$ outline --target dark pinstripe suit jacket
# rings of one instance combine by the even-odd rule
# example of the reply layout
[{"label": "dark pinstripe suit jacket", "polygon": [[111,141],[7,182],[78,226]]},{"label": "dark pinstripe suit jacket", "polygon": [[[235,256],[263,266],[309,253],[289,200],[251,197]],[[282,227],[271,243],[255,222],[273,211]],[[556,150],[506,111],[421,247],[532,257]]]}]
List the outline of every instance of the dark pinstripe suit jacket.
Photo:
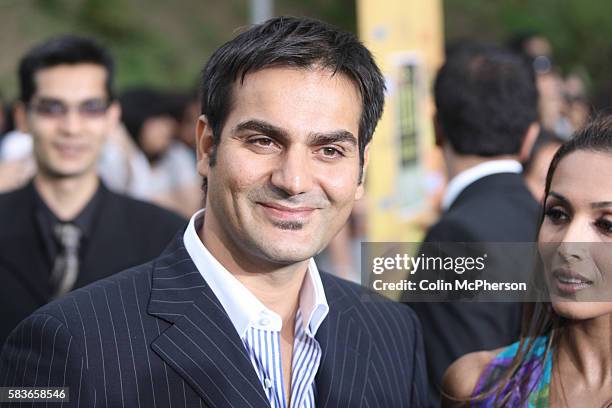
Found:
[{"label": "dark pinstripe suit jacket", "polygon": [[[13,331],[1,353],[0,381],[3,386],[70,386],[70,403],[63,406],[98,407],[269,407],[267,399],[243,344],[224,310],[189,258],[180,233],[167,250],[153,262],[133,268],[75,291],[35,312]],[[331,311],[316,334],[324,355],[316,379],[317,407],[420,407],[426,395],[426,376],[420,328],[414,314],[404,305],[381,300],[364,300],[365,292],[361,287],[322,273],[322,279]]]}]

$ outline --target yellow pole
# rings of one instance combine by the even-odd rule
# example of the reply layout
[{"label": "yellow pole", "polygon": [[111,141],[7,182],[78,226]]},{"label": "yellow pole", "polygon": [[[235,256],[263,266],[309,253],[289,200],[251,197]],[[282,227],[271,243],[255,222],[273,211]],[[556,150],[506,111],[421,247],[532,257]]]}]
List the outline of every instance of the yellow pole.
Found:
[{"label": "yellow pole", "polygon": [[384,114],[378,126],[373,142],[367,175],[368,241],[418,241],[421,237],[424,225],[431,216],[435,192],[441,185],[439,152],[433,148],[431,82],[443,58],[442,0],[357,0],[357,9],[359,36],[364,43],[373,53],[385,77],[388,88]]}]

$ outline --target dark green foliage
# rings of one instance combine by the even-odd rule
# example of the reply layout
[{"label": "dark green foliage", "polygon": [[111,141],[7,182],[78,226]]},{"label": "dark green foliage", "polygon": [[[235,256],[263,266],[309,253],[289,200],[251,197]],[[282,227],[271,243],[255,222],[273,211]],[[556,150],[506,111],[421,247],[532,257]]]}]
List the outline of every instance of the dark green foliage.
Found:
[{"label": "dark green foliage", "polygon": [[[248,24],[250,1],[244,0],[0,0],[0,20],[4,39],[16,39],[2,42],[3,60],[0,64],[0,88],[9,98],[16,92],[13,69],[26,48],[53,34],[72,32],[91,35],[110,47],[117,60],[119,86],[138,84],[152,84],[160,86],[186,88],[192,87],[205,61],[215,48],[233,36],[237,28]],[[578,68],[587,69],[595,85],[603,84],[608,81],[609,64],[612,60],[612,4],[607,0],[444,0],[445,36],[449,40],[468,38],[503,43],[515,33],[522,31],[537,31],[548,37],[552,42],[556,61],[565,72]],[[319,18],[356,33],[356,13],[355,0],[275,0],[275,13]]]},{"label": "dark green foliage", "polygon": [[459,39],[476,39],[503,44],[516,33],[529,31],[539,33],[547,37],[552,43],[555,61],[565,74],[575,70],[589,73],[593,86],[592,91],[597,91],[597,87],[609,82],[609,72],[612,61],[612,4],[607,0],[505,0],[501,1],[481,0],[444,0],[445,8],[444,12],[447,40],[451,41]]}]

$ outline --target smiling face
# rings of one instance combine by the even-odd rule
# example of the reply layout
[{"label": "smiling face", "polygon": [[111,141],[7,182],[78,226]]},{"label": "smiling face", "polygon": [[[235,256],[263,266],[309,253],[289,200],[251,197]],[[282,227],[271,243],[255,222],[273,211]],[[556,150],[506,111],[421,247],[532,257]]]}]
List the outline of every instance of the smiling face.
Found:
[{"label": "smiling face", "polygon": [[36,91],[27,107],[21,106],[25,116],[26,130],[33,135],[35,156],[40,172],[48,176],[59,178],[69,178],[95,174],[97,159],[106,136],[117,122],[120,110],[116,104],[109,104],[105,85],[107,73],[104,67],[93,64],[76,64],[74,65],[59,65],[39,70],[35,75]]},{"label": "smiling face", "polygon": [[612,154],[579,150],[569,154],[559,162],[551,182],[550,190],[545,202],[545,215],[539,234],[539,247],[543,262],[554,308],[559,315],[573,319],[586,319],[612,313],[612,177]]},{"label": "smiling face", "polygon": [[[361,197],[363,189],[359,179],[360,166],[357,140],[361,110],[361,101],[358,89],[350,79],[341,74],[332,75],[331,71],[316,69],[295,69],[282,67],[264,69],[247,75],[242,84],[235,83],[232,94],[232,107],[223,127],[218,147],[212,147],[212,131],[205,118],[201,118],[198,127],[198,168],[201,174],[208,177],[204,239],[213,254],[219,256],[210,245],[227,248],[229,257],[249,260],[252,264],[287,265],[304,261],[321,251],[346,222],[355,200]],[[215,166],[208,166],[212,149],[217,149]]]}]

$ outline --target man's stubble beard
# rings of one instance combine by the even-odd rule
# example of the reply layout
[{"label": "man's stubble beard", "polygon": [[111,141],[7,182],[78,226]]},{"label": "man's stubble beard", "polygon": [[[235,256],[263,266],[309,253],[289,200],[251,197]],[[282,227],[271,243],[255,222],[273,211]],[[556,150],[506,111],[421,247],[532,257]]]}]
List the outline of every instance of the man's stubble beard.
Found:
[{"label": "man's stubble beard", "polygon": [[276,221],[271,224],[278,228],[284,230],[288,230],[295,231],[300,230],[304,227],[304,223],[297,221]]}]

